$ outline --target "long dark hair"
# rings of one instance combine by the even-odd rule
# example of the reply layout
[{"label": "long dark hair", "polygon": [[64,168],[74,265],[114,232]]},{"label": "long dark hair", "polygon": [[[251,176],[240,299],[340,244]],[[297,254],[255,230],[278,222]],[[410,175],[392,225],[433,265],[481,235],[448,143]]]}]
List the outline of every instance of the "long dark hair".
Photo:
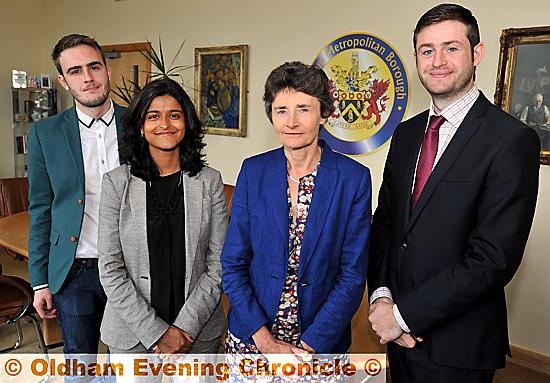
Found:
[{"label": "long dark hair", "polygon": [[174,97],[182,107],[185,124],[185,132],[184,139],[179,143],[180,153],[180,168],[190,176],[196,175],[206,164],[202,151],[206,144],[202,142],[204,135],[203,129],[193,104],[183,88],[176,82],[167,78],[155,80],[144,86],[142,90],[134,96],[122,120],[124,133],[121,143],[121,155],[131,167],[131,174],[146,181],[159,178],[159,169],[150,154],[148,142],[141,135],[141,131],[146,115],[151,103],[156,97],[168,95]]}]

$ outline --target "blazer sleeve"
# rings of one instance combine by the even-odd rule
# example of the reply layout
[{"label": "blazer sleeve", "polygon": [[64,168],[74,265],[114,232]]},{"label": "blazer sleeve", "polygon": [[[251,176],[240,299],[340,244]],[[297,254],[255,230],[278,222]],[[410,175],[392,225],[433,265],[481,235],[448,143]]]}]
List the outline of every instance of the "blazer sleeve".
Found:
[{"label": "blazer sleeve", "polygon": [[248,179],[247,168],[248,161],[245,160],[237,180],[232,205],[231,218],[226,240],[221,254],[222,270],[222,281],[224,290],[229,300],[232,312],[236,317],[247,338],[251,337],[255,332],[268,322],[269,318],[260,306],[251,285],[249,270],[253,253],[251,241],[251,235],[249,213]]},{"label": "blazer sleeve", "polygon": [[391,205],[391,186],[392,174],[393,148],[399,130],[396,130],[389,149],[384,169],[382,182],[378,196],[378,203],[372,220],[371,235],[369,245],[369,255],[367,277],[367,282],[369,299],[374,291],[381,287],[390,287],[390,282],[388,279],[388,262],[390,238],[392,206]]},{"label": "blazer sleeve", "polygon": [[312,323],[303,333],[301,338],[318,353],[328,353],[340,342],[343,333],[347,329],[363,298],[367,270],[368,254],[368,244],[371,222],[371,187],[370,172],[365,167],[359,185],[351,197],[353,201],[350,215],[346,223],[338,274],[336,283],[326,300],[319,310]]},{"label": "blazer sleeve", "polygon": [[28,137],[28,170],[29,192],[29,212],[30,220],[28,250],[29,258],[28,262],[31,284],[33,286],[38,286],[48,283],[48,269],[50,242],[51,222],[51,208],[54,196],[46,166],[43,150],[37,130],[37,125],[35,122],[30,131]]},{"label": "blazer sleeve", "polygon": [[216,171],[216,177],[210,184],[210,188],[209,192],[212,197],[210,232],[206,261],[204,271],[188,296],[175,321],[174,324],[185,331],[195,339],[212,315],[220,301],[222,289],[221,286],[221,279],[222,271],[220,259],[220,255],[226,235],[228,220],[222,179],[220,174]]},{"label": "blazer sleeve", "polygon": [[114,180],[110,177],[110,173],[106,173],[103,178],[99,214],[98,250],[99,256],[99,276],[108,299],[108,305],[114,308],[125,325],[139,340],[147,348],[151,348],[169,327],[168,324],[158,317],[155,311],[137,290],[126,268],[119,229],[119,220],[121,208],[123,201],[123,191],[116,188]]},{"label": "blazer sleeve", "polygon": [[532,129],[517,129],[501,141],[499,150],[487,171],[486,180],[480,193],[476,225],[469,238],[467,251],[462,259],[452,266],[442,270],[402,296],[397,303],[401,314],[412,332],[421,336],[442,324],[460,315],[503,289],[511,280],[520,264],[528,237],[535,209],[538,190],[540,144],[537,136]]}]

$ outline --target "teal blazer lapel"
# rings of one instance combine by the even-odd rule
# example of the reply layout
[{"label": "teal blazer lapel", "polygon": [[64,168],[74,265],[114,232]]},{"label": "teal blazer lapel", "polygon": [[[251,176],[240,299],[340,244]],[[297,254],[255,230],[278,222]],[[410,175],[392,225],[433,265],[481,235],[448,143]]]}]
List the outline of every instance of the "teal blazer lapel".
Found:
[{"label": "teal blazer lapel", "polygon": [[80,186],[84,193],[84,168],[80,134],[77,116],[75,107],[73,107],[71,112],[65,114],[65,119],[61,127],[67,141],[68,151],[73,163]]}]

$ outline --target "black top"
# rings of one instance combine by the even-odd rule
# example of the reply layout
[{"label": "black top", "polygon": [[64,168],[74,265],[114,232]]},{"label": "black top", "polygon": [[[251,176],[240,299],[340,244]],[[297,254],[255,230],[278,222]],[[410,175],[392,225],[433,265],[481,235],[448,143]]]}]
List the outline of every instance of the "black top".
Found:
[{"label": "black top", "polygon": [[169,324],[173,323],[185,301],[185,271],[186,267],[183,190],[182,179],[182,173],[178,172],[147,183],[147,228],[151,283],[151,305],[155,310],[158,316]]}]

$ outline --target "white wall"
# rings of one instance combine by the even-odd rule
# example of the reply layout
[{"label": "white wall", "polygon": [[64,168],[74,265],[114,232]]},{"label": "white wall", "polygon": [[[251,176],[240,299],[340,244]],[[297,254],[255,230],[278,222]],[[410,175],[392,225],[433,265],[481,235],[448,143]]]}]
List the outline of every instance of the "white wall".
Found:
[{"label": "white wall", "polygon": [[[350,32],[361,31],[378,35],[391,44],[401,55],[407,68],[410,82],[409,117],[428,107],[429,98],[417,79],[412,54],[411,34],[418,17],[437,2],[425,0],[410,1],[398,0],[392,2],[356,0],[337,2],[325,0],[232,1],[224,2],[213,0],[194,1],[176,0],[100,0],[92,2],[81,0],[43,0],[39,2],[28,0],[20,8],[26,21],[32,5],[41,4],[40,20],[46,20],[29,35],[29,25],[15,27],[13,19],[8,25],[0,23],[1,37],[18,46],[8,65],[0,62],[1,87],[9,90],[9,82],[3,81],[12,65],[31,68],[33,63],[39,63],[41,69],[53,74],[55,69],[48,62],[48,51],[63,34],[78,32],[95,36],[101,44],[138,42],[148,39],[154,42],[161,36],[167,58],[174,54],[182,40],[186,42],[178,64],[192,64],[194,47],[249,44],[248,137],[240,138],[208,135],[206,139],[208,162],[222,172],[225,182],[234,184],[241,162],[246,157],[279,145],[264,113],[261,99],[264,82],[270,70],[285,61],[296,60],[311,62],[325,45],[336,37]],[[549,289],[550,262],[546,261],[547,247],[545,241],[550,214],[550,167],[543,167],[537,212],[525,259],[517,276],[508,290],[510,315],[511,340],[514,344],[550,355],[550,334],[545,330],[550,320],[550,294],[545,294]],[[502,0],[497,7],[491,2],[468,0],[461,3],[473,11],[480,23],[482,39],[487,45],[486,57],[477,72],[479,86],[489,99],[493,97],[497,72],[500,33],[503,28],[544,25],[548,23],[547,12],[518,12],[517,1]],[[379,188],[382,170],[388,147],[374,154],[356,159],[371,168],[375,192]],[[11,137],[2,126],[0,175],[6,176],[10,170],[5,164],[11,159],[4,151],[5,142]],[[524,0],[522,9],[542,10],[547,8],[547,0]],[[33,46],[36,34],[40,35],[41,46],[30,52],[20,46]],[[184,74],[192,96],[193,72],[189,71]],[[0,108],[3,121],[6,108],[2,97]]]}]

